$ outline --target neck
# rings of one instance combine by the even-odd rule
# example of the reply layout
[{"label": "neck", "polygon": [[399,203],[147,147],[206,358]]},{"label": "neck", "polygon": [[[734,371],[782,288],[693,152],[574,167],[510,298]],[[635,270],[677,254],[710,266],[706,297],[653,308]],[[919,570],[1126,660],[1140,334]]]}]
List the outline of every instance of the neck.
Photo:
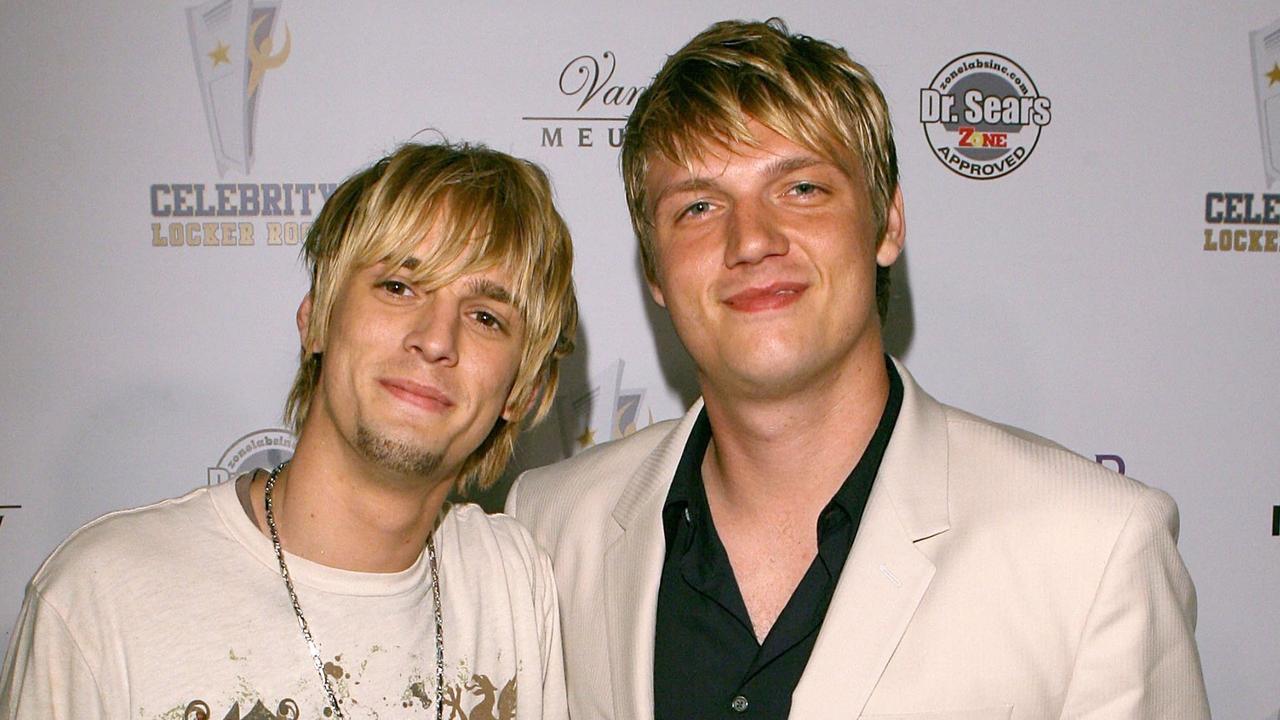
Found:
[{"label": "neck", "polygon": [[[454,482],[452,477],[408,478],[384,472],[361,458],[339,459],[324,450],[335,446],[317,441],[303,429],[293,460],[279,475],[273,491],[273,512],[282,547],[290,553],[330,567],[361,572],[398,572],[411,566],[420,556]],[[265,530],[264,493],[266,474],[261,472],[251,485],[250,494],[259,526]]]},{"label": "neck", "polygon": [[862,362],[846,366],[836,377],[812,384],[811,388],[779,398],[741,398],[718,392],[711,384],[703,382],[705,406],[714,434],[702,464],[704,479],[711,504],[742,516],[762,518],[792,513],[816,514],[835,493],[865,450],[878,425],[888,396],[889,382],[882,355],[878,354]]}]

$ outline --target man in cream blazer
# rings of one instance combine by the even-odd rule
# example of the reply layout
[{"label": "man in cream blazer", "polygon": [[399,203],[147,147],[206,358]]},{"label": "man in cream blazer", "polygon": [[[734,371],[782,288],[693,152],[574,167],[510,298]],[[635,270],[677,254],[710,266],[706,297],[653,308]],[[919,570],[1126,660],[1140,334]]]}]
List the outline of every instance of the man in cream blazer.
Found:
[{"label": "man in cream blazer", "polygon": [[551,554],[558,585],[571,714],[575,718],[871,718],[904,720],[1167,719],[1209,717],[1194,635],[1195,591],[1176,549],[1178,514],[1171,498],[1036,437],[940,404],[923,391],[899,362],[885,359],[880,332],[891,266],[904,246],[905,223],[887,107],[871,76],[840,48],[790,32],[780,23],[719,22],[672,55],[632,111],[623,143],[623,174],[649,286],[696,363],[703,397],[681,420],[660,424],[518,479],[506,506]]}]

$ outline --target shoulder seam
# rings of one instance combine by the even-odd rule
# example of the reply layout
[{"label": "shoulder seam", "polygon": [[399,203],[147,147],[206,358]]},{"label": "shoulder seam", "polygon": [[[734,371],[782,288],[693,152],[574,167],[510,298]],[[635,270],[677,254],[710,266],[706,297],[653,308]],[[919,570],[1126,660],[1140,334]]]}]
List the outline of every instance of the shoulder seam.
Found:
[{"label": "shoulder seam", "polygon": [[32,580],[33,586],[42,578],[53,559],[63,552],[64,548],[78,537],[102,524],[120,517],[134,514],[187,498],[196,490],[201,488],[196,488],[181,496],[165,499],[139,506],[110,511],[95,518],[85,523],[73,531],[54,548],[40,565],[34,574]]},{"label": "shoulder seam", "polygon": [[101,685],[94,668],[87,660],[87,656],[67,620],[57,606],[47,600],[39,588],[32,581],[30,589],[34,599],[41,606],[47,609],[57,620],[61,630],[70,641],[81,663],[88,672],[97,693],[100,707],[106,708],[105,697]]}]

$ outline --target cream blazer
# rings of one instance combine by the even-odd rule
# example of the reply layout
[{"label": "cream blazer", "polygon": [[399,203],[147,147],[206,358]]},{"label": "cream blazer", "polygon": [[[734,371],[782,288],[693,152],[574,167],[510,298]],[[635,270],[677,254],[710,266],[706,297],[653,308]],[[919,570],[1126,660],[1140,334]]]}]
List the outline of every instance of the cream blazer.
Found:
[{"label": "cream blazer", "polygon": [[[804,674],[794,693],[790,719],[861,718],[865,720],[1023,720],[1058,718],[1178,720],[1210,717],[1194,634],[1196,611],[1195,590],[1177,550],[1178,514],[1171,497],[1020,430],[1001,426],[936,402],[898,365],[904,387],[903,404],[856,537]],[[576,720],[652,718],[654,640],[658,586],[665,549],[661,508],[701,402],[697,402],[681,420],[664,422],[554,465],[522,474],[508,496],[506,511],[524,523],[552,557],[558,587],[571,717]]]}]

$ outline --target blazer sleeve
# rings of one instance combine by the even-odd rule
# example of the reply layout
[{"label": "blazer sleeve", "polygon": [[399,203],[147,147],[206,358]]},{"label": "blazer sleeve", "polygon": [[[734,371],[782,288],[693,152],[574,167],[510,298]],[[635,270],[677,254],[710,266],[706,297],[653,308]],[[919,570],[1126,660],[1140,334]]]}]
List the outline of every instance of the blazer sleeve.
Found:
[{"label": "blazer sleeve", "polygon": [[1150,720],[1197,720],[1210,717],[1198,652],[1194,638],[1196,615],[1195,589],[1176,547],[1179,521],[1175,503],[1166,493],[1146,487],[1138,498],[1113,547],[1088,614],[1061,717],[1084,720],[1098,720],[1120,718]]}]

